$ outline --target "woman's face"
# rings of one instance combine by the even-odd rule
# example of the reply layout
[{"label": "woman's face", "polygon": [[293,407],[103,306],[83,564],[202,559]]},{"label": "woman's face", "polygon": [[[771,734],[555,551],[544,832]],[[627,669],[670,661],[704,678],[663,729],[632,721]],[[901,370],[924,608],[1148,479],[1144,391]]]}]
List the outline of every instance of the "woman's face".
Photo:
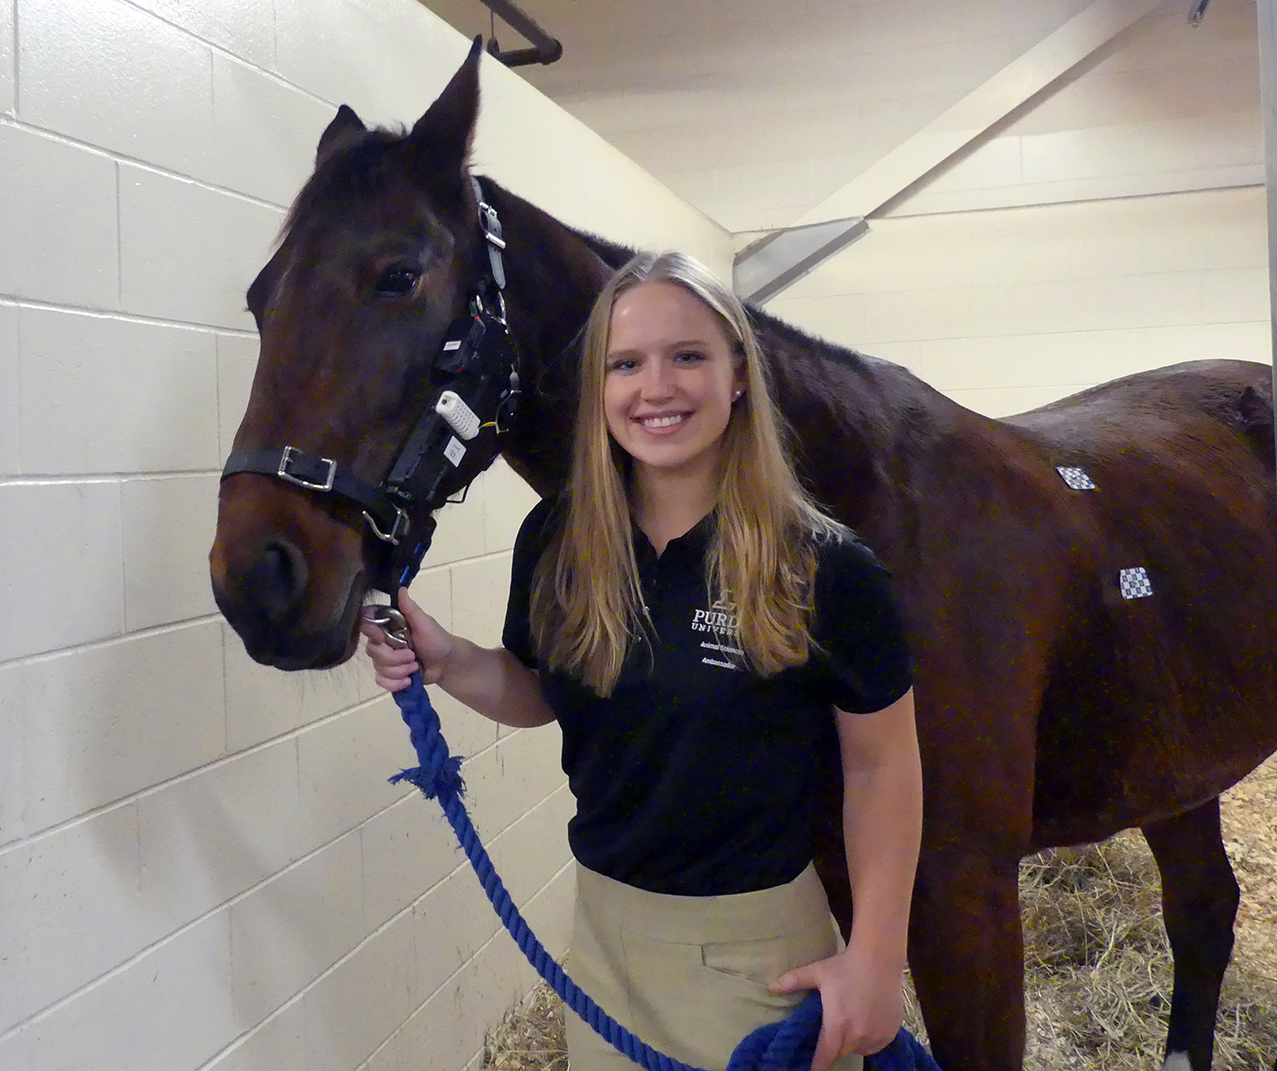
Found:
[{"label": "woman's face", "polygon": [[639,465],[663,472],[716,474],[722,438],[730,419],[735,394],[746,386],[743,360],[735,357],[719,317],[690,291],[672,282],[656,281],[633,286],[617,299],[612,310],[603,395],[605,416],[611,436]]}]

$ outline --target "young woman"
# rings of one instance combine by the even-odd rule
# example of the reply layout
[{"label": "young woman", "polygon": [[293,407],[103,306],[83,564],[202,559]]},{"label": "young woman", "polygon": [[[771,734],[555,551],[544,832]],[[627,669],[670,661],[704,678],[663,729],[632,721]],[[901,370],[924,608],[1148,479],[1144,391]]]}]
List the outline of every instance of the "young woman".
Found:
[{"label": "young woman", "polygon": [[[921,826],[921,786],[908,653],[888,574],[861,542],[808,501],[786,459],[760,351],[740,302],[694,260],[669,253],[634,258],[606,286],[586,327],[571,478],[561,498],[534,507],[517,536],[502,648],[486,649],[449,633],[400,592],[416,650],[392,650],[375,627],[366,630],[379,684],[398,691],[416,668],[475,711],[510,726],[537,726],[557,719],[563,734],[563,764],[579,808],[568,830],[579,878],[569,971],[586,992],[644,1041],[691,1065],[722,1069],[739,1039],[760,1024],[781,1019],[809,988],[821,990],[824,1019],[812,1069],[847,1071],[892,1040],[900,1025],[908,912]],[[850,940],[842,950],[811,862],[818,756],[836,746],[841,754],[847,863],[857,905]],[[572,1071],[630,1071],[632,1064],[569,1014],[568,1046]]]}]

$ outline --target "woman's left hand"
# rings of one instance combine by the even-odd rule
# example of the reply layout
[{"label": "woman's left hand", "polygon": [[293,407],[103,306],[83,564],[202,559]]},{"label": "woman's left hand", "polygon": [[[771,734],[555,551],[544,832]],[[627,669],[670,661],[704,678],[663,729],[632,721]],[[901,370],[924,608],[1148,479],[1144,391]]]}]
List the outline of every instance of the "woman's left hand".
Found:
[{"label": "woman's left hand", "polygon": [[873,1054],[885,1048],[895,1037],[903,1021],[903,983],[901,971],[882,968],[848,950],[837,955],[787,972],[770,986],[775,993],[787,993],[813,989],[820,990],[822,1005],[822,1025],[811,1067],[813,1071],[824,1071],[846,1053]]}]

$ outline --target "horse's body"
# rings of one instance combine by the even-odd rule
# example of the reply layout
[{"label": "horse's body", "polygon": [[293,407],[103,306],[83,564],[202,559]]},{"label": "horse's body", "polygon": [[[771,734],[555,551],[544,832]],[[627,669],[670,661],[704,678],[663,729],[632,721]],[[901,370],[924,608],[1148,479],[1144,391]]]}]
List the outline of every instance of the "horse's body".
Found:
[{"label": "horse's body", "polygon": [[[807,486],[890,565],[906,612],[918,669],[916,695],[926,791],[925,833],[912,913],[910,961],[935,1053],[947,1071],[1009,1071],[1021,1067],[1024,1027],[1017,879],[1019,858],[1040,847],[1096,840],[1133,825],[1143,829],[1160,866],[1176,975],[1167,1051],[1196,1071],[1209,1067],[1219,983],[1230,953],[1238,889],[1222,847],[1217,797],[1277,748],[1277,512],[1268,367],[1233,361],[1196,362],[1129,377],[1002,422],[967,412],[902,369],[811,338],[759,313],[758,328]],[[429,386],[429,355],[463,302],[478,257],[472,198],[462,176],[477,93],[472,59],[407,138],[365,132],[351,112],[333,121],[280,249],[249,292],[262,334],[262,363],[236,447],[295,445],[346,461],[367,480],[379,480]],[[256,659],[291,668],[336,664],[354,652],[369,538],[349,506],[269,478],[239,474],[224,482],[212,570],[218,601]],[[515,422],[498,445],[510,464],[543,495],[564,485],[574,408],[575,337],[601,284],[628,251],[574,232],[487,180],[483,194],[500,213],[508,243],[506,295],[525,391]],[[844,930],[851,910],[836,800],[831,798],[817,864]],[[360,282],[402,261],[405,247],[422,271],[410,306],[360,297]],[[1153,594],[1125,599],[1119,571],[1143,567]],[[1072,490],[1056,466],[1081,467],[1096,487]]]}]

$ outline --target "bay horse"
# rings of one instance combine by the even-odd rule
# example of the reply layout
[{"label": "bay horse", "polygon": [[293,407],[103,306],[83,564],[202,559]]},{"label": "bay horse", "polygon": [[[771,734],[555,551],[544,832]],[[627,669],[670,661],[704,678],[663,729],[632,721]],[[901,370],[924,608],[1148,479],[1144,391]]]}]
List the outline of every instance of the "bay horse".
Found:
[{"label": "bay horse", "polygon": [[[1175,971],[1165,1066],[1204,1071],[1212,1064],[1214,1020],[1240,893],[1222,844],[1218,796],[1277,749],[1277,509],[1269,368],[1236,360],[1190,362],[1110,382],[1022,415],[995,421],[962,408],[899,366],[814,338],[756,309],[753,313],[803,479],[818,500],[859,533],[894,573],[917,664],[916,704],[925,778],[924,837],[912,907],[909,960],[934,1053],[946,1071],[1012,1071],[1022,1066],[1025,1034],[1017,862],[1040,848],[1099,840],[1130,826],[1142,829],[1158,864]],[[497,212],[504,231],[507,319],[519,355],[520,405],[505,427],[480,431],[453,475],[459,487],[500,454],[542,496],[564,486],[572,432],[579,331],[602,284],[632,251],[569,228],[489,179],[472,179],[467,162],[478,102],[477,49],[409,133],[368,128],[344,105],[320,138],[315,170],[295,201],[276,251],[247,292],[262,340],[259,367],[233,449],[310,452],[373,486],[387,471],[433,390],[433,354],[477,287],[487,251],[476,192]],[[381,543],[363,522],[359,505],[298,476],[240,471],[223,479],[210,571],[218,604],[256,661],[288,669],[333,667],[357,651],[359,618]],[[839,924],[847,931],[852,907],[841,843],[836,777],[831,777],[817,864]]]}]

